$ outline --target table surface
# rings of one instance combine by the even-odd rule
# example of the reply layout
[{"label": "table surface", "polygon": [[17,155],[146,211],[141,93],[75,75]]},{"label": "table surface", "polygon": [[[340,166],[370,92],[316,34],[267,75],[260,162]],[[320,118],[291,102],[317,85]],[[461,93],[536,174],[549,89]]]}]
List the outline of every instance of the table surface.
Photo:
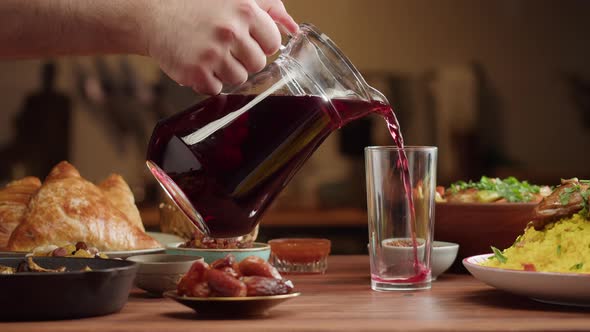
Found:
[{"label": "table surface", "polygon": [[521,331],[566,331],[590,329],[590,309],[557,306],[539,303],[494,289],[478,281],[469,275],[445,274],[435,281],[431,290],[411,292],[374,292],[369,289],[368,256],[331,256],[327,275],[289,276],[302,295],[273,308],[267,316],[248,319],[202,319],[190,309],[168,299],[148,297],[138,290],[133,291],[126,306],[118,313],[101,317],[50,322],[20,322],[0,323],[0,331],[156,331],[255,331],[259,330],[304,331],[357,331],[361,330],[404,331],[498,331],[502,330]]}]

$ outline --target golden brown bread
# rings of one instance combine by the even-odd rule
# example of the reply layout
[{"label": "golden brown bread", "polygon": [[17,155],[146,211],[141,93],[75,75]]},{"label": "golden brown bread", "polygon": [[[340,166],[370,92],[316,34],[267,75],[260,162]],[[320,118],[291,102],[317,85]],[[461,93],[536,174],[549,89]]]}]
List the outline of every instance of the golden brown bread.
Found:
[{"label": "golden brown bread", "polygon": [[123,212],[130,222],[138,227],[143,231],[145,231],[139,211],[135,203],[133,194],[128,185],[120,175],[112,174],[109,177],[99,184],[99,187],[105,195],[111,202],[113,206]]},{"label": "golden brown bread", "polygon": [[8,249],[14,251],[29,251],[39,246],[52,244],[61,246],[82,241],[91,247],[95,247],[102,251],[110,251],[158,248],[160,244],[127,218],[125,214],[114,206],[99,187],[81,177],[77,170],[70,164],[66,162],[60,162],[50,173],[39,190],[35,193],[30,201],[26,212],[22,220],[12,233],[8,242]]},{"label": "golden brown bread", "polygon": [[9,237],[21,220],[25,212],[32,195],[41,187],[41,181],[35,177],[25,177],[25,178],[8,183],[0,192],[0,248],[6,247]]}]

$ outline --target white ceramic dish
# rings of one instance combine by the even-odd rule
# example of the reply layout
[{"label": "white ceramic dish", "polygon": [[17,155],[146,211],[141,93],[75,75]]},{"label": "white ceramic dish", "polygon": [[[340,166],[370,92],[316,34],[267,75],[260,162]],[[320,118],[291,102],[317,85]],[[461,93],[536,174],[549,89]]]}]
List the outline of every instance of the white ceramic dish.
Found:
[{"label": "white ceramic dish", "polygon": [[138,269],[135,281],[137,287],[146,291],[151,294],[160,296],[165,292],[169,290],[175,290],[177,283],[180,279],[190,268],[194,262],[203,260],[203,258],[197,256],[179,255],[157,254],[150,254],[148,255],[143,255],[128,257],[127,260],[138,263]]},{"label": "white ceramic dish", "polygon": [[[165,246],[169,243],[176,243],[183,240],[181,238],[175,235],[158,232],[145,232],[150,236],[162,244],[162,248],[144,249],[124,251],[106,251],[102,253],[106,254],[110,258],[120,258],[124,259],[132,256],[149,254],[162,253],[165,251]],[[0,258],[9,257],[24,257],[28,252],[22,252],[0,251]]]},{"label": "white ceramic dish", "polygon": [[137,250],[121,251],[108,251],[102,252],[105,254],[110,258],[118,258],[125,259],[132,256],[151,254],[162,253],[165,251],[165,248],[154,248],[152,249],[141,249]]},{"label": "white ceramic dish", "polygon": [[[455,243],[439,241],[433,241],[432,255],[431,260],[431,268],[432,280],[436,280],[438,276],[448,270],[455,260],[457,256],[459,245]],[[403,247],[387,245],[387,242],[395,240],[401,240],[412,241],[408,238],[390,238],[382,241],[382,246],[385,257],[388,264],[394,264],[394,262],[404,261],[412,261],[414,253],[412,247]],[[424,256],[424,240],[418,239],[419,244],[417,250],[418,257]]]},{"label": "white ceramic dish", "polygon": [[[414,272],[414,256],[415,254],[411,238],[390,238],[382,240],[381,245],[383,263],[387,266],[388,272],[399,276],[408,275],[412,275]],[[424,249],[425,247],[423,239],[417,239],[418,244],[417,249],[417,255],[421,260],[424,256]],[[402,245],[392,245],[391,242],[397,242],[400,241],[406,242]]]},{"label": "white ceramic dish", "polygon": [[[411,238],[390,238],[382,241],[382,248],[386,264],[394,264],[401,261],[413,261],[414,255],[414,251],[411,245]],[[424,239],[417,239],[418,245],[417,250],[417,254],[419,258],[424,256]],[[388,243],[397,241],[404,241],[410,244],[408,246],[396,246],[388,244]]]},{"label": "white ceramic dish", "polygon": [[[143,249],[126,251],[106,251],[102,253],[106,254],[110,258],[120,258],[124,259],[128,257],[139,255],[162,253],[165,251],[165,246],[169,243],[176,243],[183,240],[175,235],[158,232],[145,232],[149,235],[155,239],[162,244],[162,248],[147,249]],[[22,252],[0,251],[0,258],[11,257],[24,257],[28,252]]]},{"label": "white ceramic dish", "polygon": [[459,245],[455,243],[440,241],[433,241],[433,246],[431,262],[432,278],[434,281],[440,275],[450,268],[454,262],[457,256],[459,248]]},{"label": "white ceramic dish", "polygon": [[[155,248],[151,249],[146,249],[123,251],[106,251],[102,253],[106,254],[110,259],[119,258],[124,259],[131,256],[150,254],[161,253],[165,252],[165,248]],[[23,257],[27,255],[27,252],[15,252],[5,251],[0,253],[0,258],[15,257]]]},{"label": "white ceramic dish", "polygon": [[512,293],[525,296],[541,302],[563,305],[568,305],[590,307],[590,275],[586,274],[541,272],[512,270],[480,266],[479,264],[489,258],[493,254],[484,254],[482,255],[472,256],[464,259],[463,264],[472,275],[479,280],[495,288]]}]

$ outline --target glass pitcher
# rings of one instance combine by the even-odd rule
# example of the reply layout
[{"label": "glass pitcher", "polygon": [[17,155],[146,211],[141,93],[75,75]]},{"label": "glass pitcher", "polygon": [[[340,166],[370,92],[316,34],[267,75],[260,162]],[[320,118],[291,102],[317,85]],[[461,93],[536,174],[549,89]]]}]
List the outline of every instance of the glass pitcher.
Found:
[{"label": "glass pitcher", "polygon": [[257,225],[264,212],[297,171],[331,132],[351,121],[373,112],[390,109],[384,96],[368,85],[357,70],[328,37],[309,24],[303,24],[282,50],[278,59],[253,76],[245,83],[219,95],[213,96],[182,112],[160,121],[155,127],[148,147],[147,166],[170,197],[202,233],[216,239],[234,238],[250,233]]}]

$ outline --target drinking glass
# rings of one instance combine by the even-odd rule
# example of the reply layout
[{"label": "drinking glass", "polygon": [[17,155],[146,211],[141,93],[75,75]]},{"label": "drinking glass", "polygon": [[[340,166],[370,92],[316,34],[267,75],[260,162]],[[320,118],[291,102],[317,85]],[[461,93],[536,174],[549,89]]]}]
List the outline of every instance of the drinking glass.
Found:
[{"label": "drinking glass", "polygon": [[368,219],[369,233],[369,251],[372,289],[378,291],[427,289],[431,287],[431,254],[434,225],[434,200],[436,188],[436,173],[437,147],[410,146],[402,148],[386,146],[365,147]]}]

